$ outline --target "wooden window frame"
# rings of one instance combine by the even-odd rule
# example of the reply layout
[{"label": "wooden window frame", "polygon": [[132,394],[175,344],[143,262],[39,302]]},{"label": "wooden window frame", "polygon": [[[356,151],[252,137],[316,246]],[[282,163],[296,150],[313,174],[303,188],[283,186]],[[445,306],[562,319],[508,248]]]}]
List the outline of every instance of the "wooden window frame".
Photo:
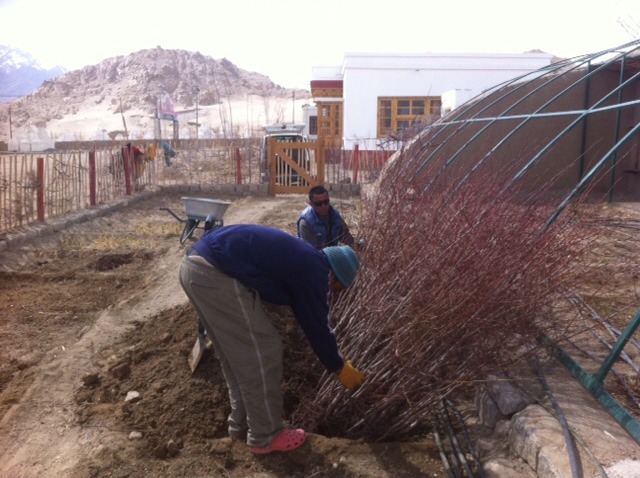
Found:
[{"label": "wooden window frame", "polygon": [[326,146],[340,146],[342,142],[342,126],[343,120],[342,116],[343,106],[342,102],[329,101],[331,102],[318,101],[316,104],[317,108],[317,132],[318,138],[324,142]]},{"label": "wooden window frame", "polygon": [[417,121],[420,122],[436,117],[440,117],[441,100],[440,97],[410,97],[378,97],[377,132],[378,138],[383,138],[391,136],[397,136],[400,131],[412,125]]},{"label": "wooden window frame", "polygon": [[313,116],[309,116],[309,135],[312,135],[317,136],[318,132],[318,119],[317,115],[311,115]]}]

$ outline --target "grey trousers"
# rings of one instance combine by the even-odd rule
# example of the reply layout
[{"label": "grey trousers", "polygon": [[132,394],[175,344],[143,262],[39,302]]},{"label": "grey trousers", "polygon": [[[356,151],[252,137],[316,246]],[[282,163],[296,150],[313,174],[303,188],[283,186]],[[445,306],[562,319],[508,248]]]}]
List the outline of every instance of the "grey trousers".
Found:
[{"label": "grey trousers", "polygon": [[199,256],[185,256],[182,260],[180,270],[180,283],[203,323],[212,342],[228,386],[231,410],[228,420],[229,435],[238,436],[247,432],[247,443],[251,446],[266,447],[283,428],[283,403],[281,387],[282,371],[282,341],[279,333],[265,313],[258,293],[217,269]]}]

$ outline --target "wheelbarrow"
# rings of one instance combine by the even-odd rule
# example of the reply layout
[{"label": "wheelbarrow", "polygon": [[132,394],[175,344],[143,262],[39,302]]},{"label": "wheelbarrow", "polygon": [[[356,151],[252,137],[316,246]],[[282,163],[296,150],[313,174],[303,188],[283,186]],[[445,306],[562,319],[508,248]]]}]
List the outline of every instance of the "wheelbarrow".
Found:
[{"label": "wheelbarrow", "polygon": [[[182,197],[184,208],[187,218],[182,219],[170,209],[166,207],[159,208],[166,211],[175,217],[179,221],[185,224],[180,237],[180,243],[183,244],[186,240],[191,238],[196,229],[202,221],[204,231],[224,226],[222,218],[227,208],[231,203],[214,199],[187,197]],[[207,333],[203,324],[199,320],[196,341],[188,357],[188,363],[193,374],[196,369],[200,361],[206,346]]]},{"label": "wheelbarrow", "polygon": [[184,244],[188,239],[192,238],[195,230],[200,227],[206,231],[212,229],[223,226],[223,222],[222,218],[227,208],[231,203],[215,199],[188,197],[181,197],[186,215],[186,220],[180,217],[167,207],[161,207],[160,209],[168,212],[184,225],[183,229],[180,236],[180,243]]}]

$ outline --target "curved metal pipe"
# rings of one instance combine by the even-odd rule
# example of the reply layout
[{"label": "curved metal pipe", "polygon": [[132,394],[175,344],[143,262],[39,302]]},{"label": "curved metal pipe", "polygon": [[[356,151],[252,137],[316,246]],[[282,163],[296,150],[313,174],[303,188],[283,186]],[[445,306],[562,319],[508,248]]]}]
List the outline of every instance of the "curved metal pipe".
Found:
[{"label": "curved metal pipe", "polygon": [[452,402],[445,398],[445,406],[451,410],[457,421],[460,426],[465,442],[477,468],[479,477],[484,478],[485,476],[480,459],[479,458],[471,440],[469,436],[467,427],[459,411],[455,409]]},{"label": "curved metal pipe", "polygon": [[572,437],[568,424],[560,406],[547,383],[540,366],[538,359],[534,356],[533,361],[535,372],[539,380],[552,404],[556,417],[562,428],[565,441],[567,447],[572,474],[573,478],[583,478],[582,468],[578,452]]},{"label": "curved metal pipe", "polygon": [[[608,478],[608,475],[595,455],[591,450],[583,438],[579,434],[572,430],[570,430],[574,439],[582,448],[584,452],[592,461],[592,465],[596,468],[597,476],[600,478]],[[532,394],[530,390],[524,387],[518,382],[517,377],[510,377],[515,385],[524,393],[532,397],[534,402],[546,410],[551,414],[554,412],[545,404],[539,398]],[[509,372],[504,373],[509,377]]]},{"label": "curved metal pipe", "polygon": [[435,424],[433,424],[433,430],[434,440],[438,449],[443,465],[447,474],[451,478],[455,478],[455,475],[454,475],[448,460],[437,429]]},{"label": "curved metal pipe", "polygon": [[446,410],[446,405],[442,402],[443,411],[440,415],[441,420],[444,424],[446,428],[450,443],[452,447],[452,453],[456,453],[458,461],[459,461],[469,477],[473,477],[474,475],[463,452],[457,439],[457,437],[449,416]]}]

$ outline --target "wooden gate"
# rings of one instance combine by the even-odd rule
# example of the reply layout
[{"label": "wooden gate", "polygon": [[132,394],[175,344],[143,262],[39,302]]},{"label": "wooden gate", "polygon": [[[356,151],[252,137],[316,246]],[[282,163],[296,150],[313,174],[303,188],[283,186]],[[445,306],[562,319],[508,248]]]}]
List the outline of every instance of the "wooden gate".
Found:
[{"label": "wooden gate", "polygon": [[317,141],[282,141],[275,137],[269,137],[267,143],[269,174],[269,194],[273,196],[277,194],[299,193],[306,194],[314,186],[324,184],[325,165],[323,149]]}]

